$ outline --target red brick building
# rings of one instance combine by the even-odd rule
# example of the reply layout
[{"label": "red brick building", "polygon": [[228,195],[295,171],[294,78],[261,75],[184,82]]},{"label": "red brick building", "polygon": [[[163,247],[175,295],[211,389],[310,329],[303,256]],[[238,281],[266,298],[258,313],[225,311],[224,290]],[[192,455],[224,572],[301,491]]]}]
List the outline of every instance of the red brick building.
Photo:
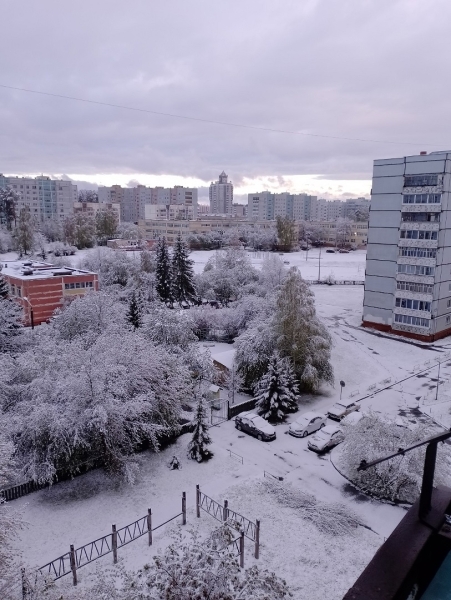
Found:
[{"label": "red brick building", "polygon": [[23,308],[24,314],[24,325],[33,326],[48,321],[53,315],[55,310],[61,307],[65,301],[85,294],[91,290],[98,290],[98,275],[92,272],[84,271],[69,267],[57,267],[48,263],[27,261],[5,261],[0,263],[2,268],[1,272],[10,289],[10,297],[20,304]]}]

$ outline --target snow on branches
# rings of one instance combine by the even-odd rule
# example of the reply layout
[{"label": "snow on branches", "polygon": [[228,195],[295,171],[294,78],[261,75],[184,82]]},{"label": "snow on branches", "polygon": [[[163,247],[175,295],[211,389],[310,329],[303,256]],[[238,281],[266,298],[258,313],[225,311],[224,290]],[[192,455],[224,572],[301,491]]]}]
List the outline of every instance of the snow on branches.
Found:
[{"label": "snow on branches", "polygon": [[298,391],[294,376],[293,369],[289,359],[282,359],[276,351],[271,357],[266,372],[258,382],[256,388],[256,407],[258,414],[270,421],[280,421],[284,419],[287,413],[297,410],[298,395]]},{"label": "snow on branches", "polygon": [[200,393],[199,395],[194,420],[194,427],[192,439],[188,446],[188,457],[199,462],[206,461],[213,457],[213,453],[207,448],[212,442],[208,432],[207,412],[204,399]]}]

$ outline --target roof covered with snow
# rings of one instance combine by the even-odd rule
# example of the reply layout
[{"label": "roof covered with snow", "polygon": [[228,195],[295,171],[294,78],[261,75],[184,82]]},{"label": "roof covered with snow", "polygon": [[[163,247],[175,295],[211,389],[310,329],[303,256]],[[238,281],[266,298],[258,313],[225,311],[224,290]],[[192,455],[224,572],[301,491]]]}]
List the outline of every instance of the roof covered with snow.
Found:
[{"label": "roof covered with snow", "polygon": [[212,359],[218,363],[224,366],[228,369],[231,370],[234,364],[235,351],[234,349],[216,353],[212,351],[211,355]]},{"label": "roof covered with snow", "polygon": [[13,277],[24,280],[35,279],[45,279],[56,276],[69,276],[74,275],[78,276],[83,275],[92,275],[92,272],[69,267],[60,267],[47,263],[29,260],[23,260],[21,261],[2,261],[0,264],[2,275]]}]

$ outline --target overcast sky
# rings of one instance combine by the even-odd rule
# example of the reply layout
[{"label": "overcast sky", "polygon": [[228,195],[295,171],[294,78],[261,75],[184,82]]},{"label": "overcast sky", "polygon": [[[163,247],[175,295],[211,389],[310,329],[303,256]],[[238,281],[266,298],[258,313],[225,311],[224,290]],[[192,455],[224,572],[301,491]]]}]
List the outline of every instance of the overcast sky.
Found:
[{"label": "overcast sky", "polygon": [[103,184],[140,182],[148,185],[182,183],[206,187],[224,168],[234,183],[237,196],[264,189],[305,191],[338,198],[369,194],[373,159],[451,148],[451,50],[449,38],[450,0],[152,0],[79,0],[71,3],[59,0],[5,0],[1,1],[0,84],[196,118],[324,136],[380,140],[385,143],[363,142],[262,131],[155,115],[0,88],[0,172],[7,174],[50,174]]}]

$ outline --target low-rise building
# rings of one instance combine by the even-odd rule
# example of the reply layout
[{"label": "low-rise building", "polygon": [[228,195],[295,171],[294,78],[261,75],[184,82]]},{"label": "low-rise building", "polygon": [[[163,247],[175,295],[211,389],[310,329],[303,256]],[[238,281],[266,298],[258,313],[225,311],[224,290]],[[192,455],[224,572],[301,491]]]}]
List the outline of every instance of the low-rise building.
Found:
[{"label": "low-rise building", "polygon": [[5,261],[0,263],[2,268],[1,273],[9,287],[9,296],[23,308],[23,321],[25,325],[33,327],[49,320],[53,316],[56,309],[61,308],[66,301],[85,294],[89,291],[98,289],[98,275],[92,272],[66,267],[57,267],[49,263],[29,261]]}]

